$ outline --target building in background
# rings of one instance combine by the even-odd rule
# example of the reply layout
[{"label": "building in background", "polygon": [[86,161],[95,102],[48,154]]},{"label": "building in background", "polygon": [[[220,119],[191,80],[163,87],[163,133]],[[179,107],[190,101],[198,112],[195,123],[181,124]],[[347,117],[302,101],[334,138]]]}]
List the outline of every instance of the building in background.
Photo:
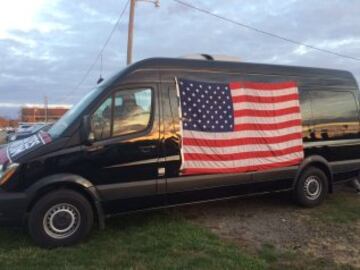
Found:
[{"label": "building in background", "polygon": [[32,122],[30,123],[39,122],[54,122],[56,121],[69,110],[70,106],[63,106],[49,105],[48,107],[42,106],[25,106],[21,108],[21,122]]},{"label": "building in background", "polygon": [[9,119],[4,117],[0,117],[0,128],[3,128],[10,127],[14,128],[18,126],[18,121],[13,119]]}]

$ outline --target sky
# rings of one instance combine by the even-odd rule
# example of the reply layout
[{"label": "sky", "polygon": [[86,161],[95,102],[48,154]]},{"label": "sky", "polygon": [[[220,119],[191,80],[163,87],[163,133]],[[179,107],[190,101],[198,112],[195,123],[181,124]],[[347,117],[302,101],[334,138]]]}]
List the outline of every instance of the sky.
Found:
[{"label": "sky", "polygon": [[[80,100],[89,90],[95,86],[100,74],[101,66],[99,60],[84,82],[78,87],[80,81],[104,44],[125,5],[128,0],[79,0],[75,1],[65,0],[1,0],[0,17],[0,115],[15,117],[21,104],[41,104],[47,95],[50,104],[73,104]],[[136,8],[134,46],[134,61],[156,56],[175,57],[198,53],[234,56],[245,62],[309,66],[350,70],[360,83],[360,62],[312,50],[305,47],[285,42],[215,18],[180,5],[172,0],[160,0],[160,7],[156,8],[153,4],[145,1],[137,1]],[[309,44],[321,48],[360,59],[360,0],[257,0],[229,0],[225,1],[207,0],[184,0],[188,3],[257,28]],[[126,66],[126,56],[128,9],[121,20],[103,54],[103,68],[102,75],[105,79]]]}]

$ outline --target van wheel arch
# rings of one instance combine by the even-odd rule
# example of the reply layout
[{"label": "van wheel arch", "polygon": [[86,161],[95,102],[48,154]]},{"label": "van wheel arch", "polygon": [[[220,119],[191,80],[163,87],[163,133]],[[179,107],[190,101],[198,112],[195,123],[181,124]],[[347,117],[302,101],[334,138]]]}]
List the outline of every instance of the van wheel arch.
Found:
[{"label": "van wheel arch", "polygon": [[100,203],[100,199],[97,191],[95,187],[91,185],[91,186],[87,187],[82,185],[75,181],[67,180],[69,181],[63,181],[53,182],[46,185],[42,185],[42,186],[35,190],[31,189],[29,193],[31,194],[26,213],[28,217],[31,210],[38,201],[46,194],[55,190],[63,189],[70,190],[77,192],[82,195],[87,199],[91,206],[95,217],[95,219],[98,223],[100,229],[105,229],[105,216],[102,207]]},{"label": "van wheel arch", "polygon": [[328,181],[328,189],[329,193],[333,193],[333,173],[331,168],[327,160],[321,156],[315,155],[311,156],[310,156],[303,160],[303,161],[300,165],[296,175],[295,180],[293,184],[293,188],[295,188],[303,172],[305,172],[308,168],[313,167],[317,168],[321,170],[326,174]]}]

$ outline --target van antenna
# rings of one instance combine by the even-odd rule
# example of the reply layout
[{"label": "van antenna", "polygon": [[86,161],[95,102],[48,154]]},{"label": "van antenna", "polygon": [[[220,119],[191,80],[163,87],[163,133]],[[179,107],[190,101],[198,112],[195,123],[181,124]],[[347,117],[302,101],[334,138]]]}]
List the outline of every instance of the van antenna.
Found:
[{"label": "van antenna", "polygon": [[97,79],[97,84],[99,84],[105,79],[102,77],[103,65],[103,55],[101,52],[100,59],[100,75],[98,81]]}]

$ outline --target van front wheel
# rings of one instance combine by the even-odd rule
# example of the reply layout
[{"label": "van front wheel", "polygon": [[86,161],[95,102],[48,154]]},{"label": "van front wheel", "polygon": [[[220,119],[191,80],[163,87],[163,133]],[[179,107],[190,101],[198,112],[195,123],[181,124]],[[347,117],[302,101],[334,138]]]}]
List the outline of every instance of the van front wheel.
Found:
[{"label": "van front wheel", "polygon": [[328,192],[328,178],[324,172],[320,169],[315,167],[310,167],[305,170],[301,175],[296,185],[294,192],[294,196],[296,201],[301,205],[307,207],[313,207],[318,205],[322,203],[326,196]]},{"label": "van front wheel", "polygon": [[36,244],[42,247],[49,248],[72,245],[77,243],[84,239],[90,231],[92,227],[94,218],[92,208],[88,200],[80,194],[71,190],[60,190],[49,193],[44,196],[35,204],[30,213],[28,226],[31,235]]}]

